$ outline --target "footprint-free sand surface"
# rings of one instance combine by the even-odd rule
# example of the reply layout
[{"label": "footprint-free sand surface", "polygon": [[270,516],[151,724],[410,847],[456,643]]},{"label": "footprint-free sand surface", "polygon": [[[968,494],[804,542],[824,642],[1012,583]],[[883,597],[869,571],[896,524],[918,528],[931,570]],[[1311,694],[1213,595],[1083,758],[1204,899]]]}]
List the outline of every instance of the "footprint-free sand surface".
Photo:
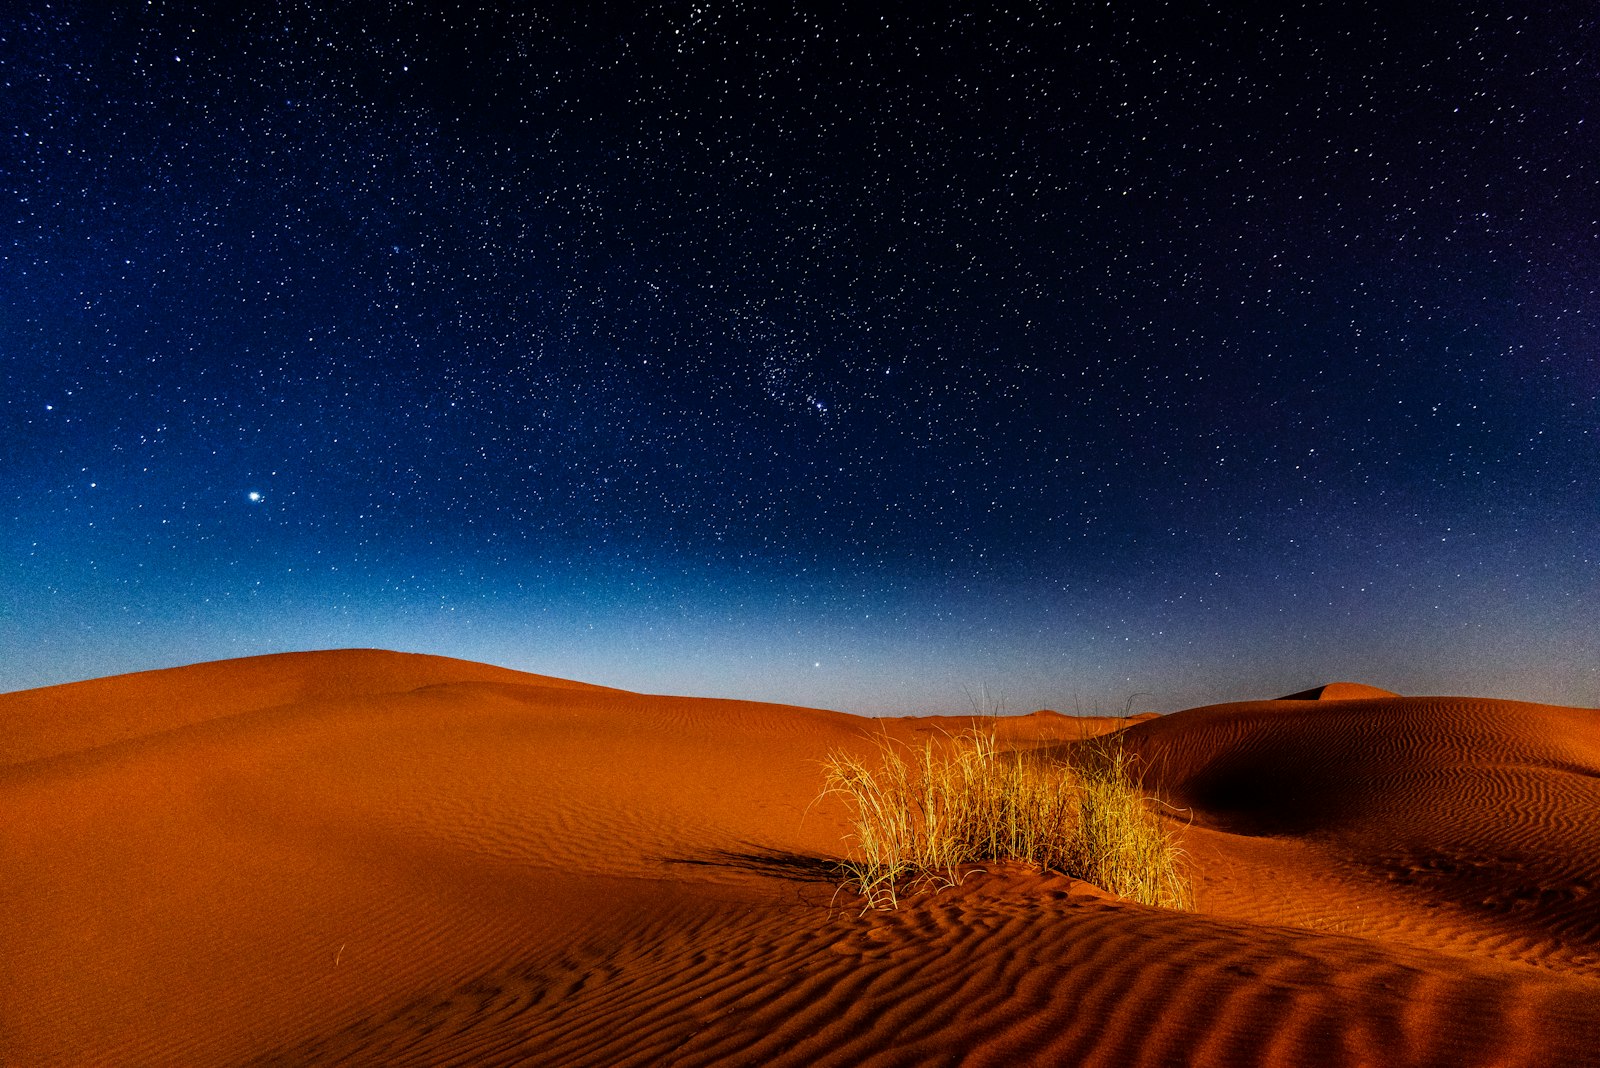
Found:
[{"label": "footprint-free sand surface", "polygon": [[[1285,698],[1141,718],[1123,735],[1181,832],[1197,888],[1194,913],[1140,907],[1064,877],[996,866],[890,912],[861,912],[829,867],[844,849],[844,809],[816,797],[828,751],[963,727],[964,719],[873,720],[795,707],[631,693],[441,658],[365,650],[234,660],[0,695],[0,1065],[163,1065],[1529,1065],[1600,1065],[1600,711],[1456,697],[1403,697],[1348,683]],[[1062,746],[1122,724],[1039,713],[1003,720],[1002,737],[1019,746]]]}]

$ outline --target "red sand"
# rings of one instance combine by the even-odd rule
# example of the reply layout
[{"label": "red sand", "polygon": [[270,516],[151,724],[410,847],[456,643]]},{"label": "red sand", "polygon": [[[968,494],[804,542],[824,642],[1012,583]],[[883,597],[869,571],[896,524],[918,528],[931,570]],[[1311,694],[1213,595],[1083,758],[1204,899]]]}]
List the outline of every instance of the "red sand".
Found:
[{"label": "red sand", "polygon": [[[1197,709],[1134,723],[1126,737],[1181,820],[1198,887],[1195,914],[1135,906],[1063,877],[1000,869],[867,916],[833,885],[824,861],[841,850],[842,812],[833,800],[813,804],[828,749],[862,745],[879,724],[836,713],[753,703],[645,696],[439,658],[358,651],[255,658],[0,695],[0,1064],[305,1064],[394,1065],[631,1064],[1600,1065],[1600,711],[1456,698],[1401,698],[1349,683],[1280,700]],[[1060,744],[1120,725],[1039,713],[1004,723],[1017,744]],[[961,728],[960,719],[889,721],[895,735]]]}]

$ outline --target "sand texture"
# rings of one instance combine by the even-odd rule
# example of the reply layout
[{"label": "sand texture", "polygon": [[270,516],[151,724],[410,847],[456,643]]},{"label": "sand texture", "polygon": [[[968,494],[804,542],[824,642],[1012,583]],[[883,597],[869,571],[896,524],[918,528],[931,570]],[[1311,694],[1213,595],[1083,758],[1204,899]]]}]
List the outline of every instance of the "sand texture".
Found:
[{"label": "sand texture", "polygon": [[[1133,904],[1066,877],[997,866],[889,912],[861,913],[828,864],[843,848],[844,810],[835,798],[816,802],[823,757],[836,746],[869,751],[878,728],[907,739],[964,726],[959,718],[876,721],[798,707],[635,694],[436,657],[350,651],[249,658],[0,696],[0,1065],[162,1065],[1529,1065],[1600,1065],[1600,711],[1461,698],[1401,697],[1347,682],[1277,700],[1202,708],[1134,722],[1123,735],[1182,829],[1196,884],[1197,912],[1171,912]],[[1005,721],[1001,735],[1016,745],[1064,747],[1122,724],[1038,713]]]}]

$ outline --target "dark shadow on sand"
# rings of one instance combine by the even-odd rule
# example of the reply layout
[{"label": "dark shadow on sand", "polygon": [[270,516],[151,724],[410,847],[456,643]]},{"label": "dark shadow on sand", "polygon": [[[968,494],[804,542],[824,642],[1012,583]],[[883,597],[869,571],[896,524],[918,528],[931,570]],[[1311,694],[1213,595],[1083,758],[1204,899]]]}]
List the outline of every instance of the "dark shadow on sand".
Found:
[{"label": "dark shadow on sand", "polygon": [[825,857],[785,852],[755,850],[744,852],[723,850],[695,857],[665,858],[666,863],[726,869],[773,878],[810,883],[835,883],[840,874],[839,861]]}]

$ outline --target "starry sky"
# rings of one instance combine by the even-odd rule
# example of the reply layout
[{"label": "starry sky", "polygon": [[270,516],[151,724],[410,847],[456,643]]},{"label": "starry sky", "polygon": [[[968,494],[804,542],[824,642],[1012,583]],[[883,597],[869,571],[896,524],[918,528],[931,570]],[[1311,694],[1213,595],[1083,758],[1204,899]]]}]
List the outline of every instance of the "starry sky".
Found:
[{"label": "starry sky", "polygon": [[0,16],[0,691],[239,655],[357,645],[436,653],[644,691],[763,699],[865,712],[1173,709],[1353,679],[1408,693],[1462,693],[1600,706],[1600,19],[1588,4],[881,3],[831,7],[689,0],[650,4],[21,2]]}]

